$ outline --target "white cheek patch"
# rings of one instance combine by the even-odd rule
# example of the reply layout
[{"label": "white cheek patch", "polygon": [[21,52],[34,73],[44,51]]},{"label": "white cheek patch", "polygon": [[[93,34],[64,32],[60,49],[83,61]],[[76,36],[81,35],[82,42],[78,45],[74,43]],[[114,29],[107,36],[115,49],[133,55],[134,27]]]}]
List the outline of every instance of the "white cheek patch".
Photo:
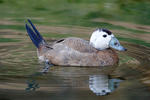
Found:
[{"label": "white cheek patch", "polygon": [[109,42],[111,39],[110,35],[108,38],[108,36],[106,37],[101,36],[101,37],[97,39],[95,44],[96,46],[96,48],[98,48],[102,50],[108,48],[109,46]]},{"label": "white cheek patch", "polygon": [[90,40],[90,44],[94,47],[95,47],[95,42],[96,42],[98,38],[96,37],[100,37],[99,36],[98,32],[99,34],[98,30],[96,31],[94,31],[91,36]]},{"label": "white cheek patch", "polygon": [[[109,35],[105,32],[98,30],[94,32],[93,33],[90,39],[90,44],[97,49],[102,50],[108,48],[109,48],[109,43],[112,37],[114,37],[114,35],[113,34]],[[106,37],[103,37],[103,35],[106,35]]]}]

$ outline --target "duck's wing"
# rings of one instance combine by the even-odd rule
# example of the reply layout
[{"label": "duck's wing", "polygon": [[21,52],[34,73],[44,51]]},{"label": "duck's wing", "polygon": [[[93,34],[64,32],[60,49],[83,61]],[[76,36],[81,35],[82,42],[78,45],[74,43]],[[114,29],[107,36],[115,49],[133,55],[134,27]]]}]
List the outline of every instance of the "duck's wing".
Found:
[{"label": "duck's wing", "polygon": [[81,52],[85,53],[83,52],[88,52],[89,53],[97,51],[96,49],[92,47],[89,43],[89,41],[79,38],[71,37],[69,38],[61,39],[55,42],[53,45],[61,44],[68,47],[68,48]]}]

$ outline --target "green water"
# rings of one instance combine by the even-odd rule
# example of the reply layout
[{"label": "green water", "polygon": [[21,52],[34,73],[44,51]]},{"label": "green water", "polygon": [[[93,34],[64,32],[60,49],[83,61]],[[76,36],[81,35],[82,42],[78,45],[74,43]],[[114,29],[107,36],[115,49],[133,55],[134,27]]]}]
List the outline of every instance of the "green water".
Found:
[{"label": "green water", "polygon": [[[150,19],[150,2],[147,0],[129,0],[125,1],[121,0],[42,0],[37,2],[37,0],[0,0],[0,100],[25,100],[29,99],[34,100],[42,100],[40,99],[49,100],[96,100],[134,100],[150,100],[150,67],[149,69],[150,63]],[[35,74],[43,69],[43,65],[39,63],[36,53],[36,49],[27,35],[26,31],[24,26],[28,17],[35,24],[40,32],[44,37],[47,41],[52,42],[56,40],[61,38],[72,37],[79,37],[84,39],[89,40],[91,33],[97,28],[106,28],[113,32],[116,37],[118,38],[122,45],[129,50],[126,52],[117,52],[120,60],[118,65],[109,67],[102,68],[70,67],[54,66],[50,68],[48,74]],[[97,76],[97,82],[104,82],[104,84],[108,84],[109,80],[113,79],[122,80],[116,88],[110,93],[104,96],[100,96],[93,92],[90,87],[92,78]],[[97,91],[103,86],[98,87]]]},{"label": "green water", "polygon": [[[0,85],[0,100],[19,100],[20,98],[24,100],[29,99],[33,100],[35,99],[39,100],[44,98],[46,100],[50,99],[57,100],[84,100],[85,98],[89,100],[96,100],[100,99],[105,100],[133,100],[133,98],[137,100],[150,100],[149,89],[149,80],[150,82],[149,73],[149,69],[150,71],[149,65],[150,49],[145,47],[126,43],[123,43],[124,46],[128,48],[128,51],[126,52],[119,53],[120,58],[120,62],[118,66],[114,66],[101,68],[97,67],[96,68],[88,67],[80,67],[54,66],[50,68],[48,73],[44,74],[37,74],[42,70],[43,66],[39,64],[37,60],[35,48],[28,47],[33,44],[27,43],[27,46],[19,47],[24,45],[8,46],[1,47],[1,50],[5,49],[5,53],[3,50],[3,57],[1,56]],[[90,78],[95,76],[100,77],[95,81],[100,83],[104,81],[105,87],[109,79],[119,79],[123,80],[121,81],[116,89],[108,94],[104,96],[98,95],[90,89]],[[102,88],[101,84],[98,88]]]}]

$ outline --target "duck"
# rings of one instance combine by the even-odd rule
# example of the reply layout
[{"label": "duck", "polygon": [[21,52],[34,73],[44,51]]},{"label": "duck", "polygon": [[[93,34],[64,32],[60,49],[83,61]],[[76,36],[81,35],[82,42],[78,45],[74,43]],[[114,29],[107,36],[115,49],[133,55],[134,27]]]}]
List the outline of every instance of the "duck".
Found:
[{"label": "duck", "polygon": [[47,43],[36,28],[34,24],[28,18],[28,22],[25,24],[26,30],[30,38],[37,49],[37,54],[39,61],[44,62],[47,70],[51,65],[66,66],[78,66],[82,67],[83,66],[87,66],[91,67],[96,66],[102,67],[105,66],[109,66],[113,65],[118,64],[119,60],[118,56],[115,50],[122,51],[126,51],[127,49],[122,46],[119,41],[113,34],[112,32],[107,29],[101,28],[96,29],[92,34],[89,41],[81,38],[75,37],[70,37],[57,40],[52,43]]}]

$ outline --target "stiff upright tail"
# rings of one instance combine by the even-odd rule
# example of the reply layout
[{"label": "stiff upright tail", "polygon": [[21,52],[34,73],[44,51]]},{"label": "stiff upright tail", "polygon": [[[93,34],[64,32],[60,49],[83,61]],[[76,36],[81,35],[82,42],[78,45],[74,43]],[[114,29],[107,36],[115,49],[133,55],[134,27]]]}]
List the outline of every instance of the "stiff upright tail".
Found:
[{"label": "stiff upright tail", "polygon": [[30,37],[30,38],[36,47],[39,48],[40,46],[40,44],[45,44],[45,41],[38,31],[29,19],[28,20],[28,21],[30,24],[32,28],[29,28],[31,27],[27,24],[26,23],[26,28],[27,32]]}]

